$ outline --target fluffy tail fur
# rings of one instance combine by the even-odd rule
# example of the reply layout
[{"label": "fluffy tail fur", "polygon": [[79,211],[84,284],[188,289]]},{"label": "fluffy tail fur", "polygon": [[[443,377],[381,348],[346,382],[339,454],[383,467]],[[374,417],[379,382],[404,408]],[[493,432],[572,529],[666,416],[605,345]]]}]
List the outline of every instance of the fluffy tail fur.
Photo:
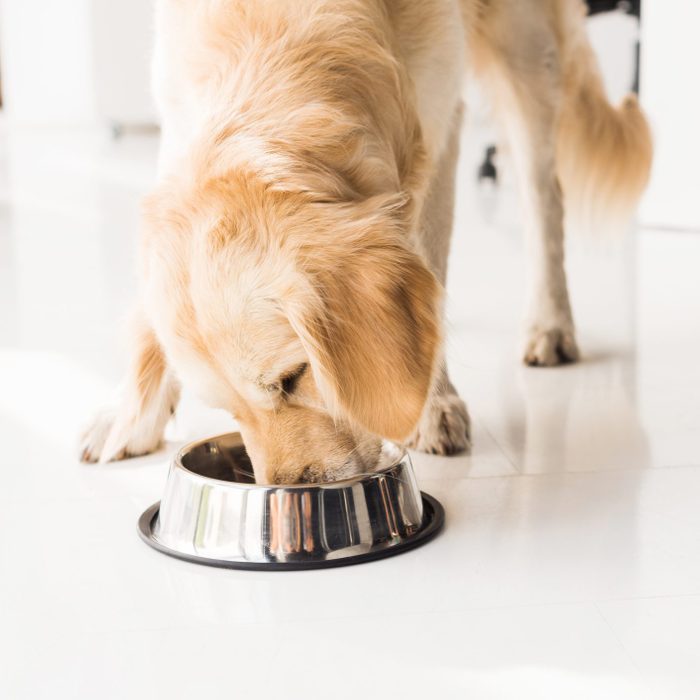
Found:
[{"label": "fluffy tail fur", "polygon": [[563,99],[557,138],[557,167],[565,198],[567,228],[596,232],[626,225],[648,181],[652,158],[652,141],[649,127],[635,95],[629,94],[617,108],[608,102],[595,55],[586,35],[584,4],[578,0],[559,0],[559,27],[563,80]]}]

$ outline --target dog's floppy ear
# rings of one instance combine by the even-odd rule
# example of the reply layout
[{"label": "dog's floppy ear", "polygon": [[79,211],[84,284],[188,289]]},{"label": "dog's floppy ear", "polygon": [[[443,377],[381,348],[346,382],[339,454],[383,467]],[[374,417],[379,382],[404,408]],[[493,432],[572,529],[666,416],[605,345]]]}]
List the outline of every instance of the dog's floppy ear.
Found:
[{"label": "dog's floppy ear", "polygon": [[374,433],[390,439],[402,440],[409,436],[417,423],[430,390],[440,343],[440,317],[441,287],[420,257],[406,247],[402,234],[398,233],[391,211],[381,207],[349,224],[345,221],[329,235],[334,242],[318,241],[314,250],[306,251],[305,272],[311,288],[289,313],[290,320],[306,349],[317,381],[331,409]]}]

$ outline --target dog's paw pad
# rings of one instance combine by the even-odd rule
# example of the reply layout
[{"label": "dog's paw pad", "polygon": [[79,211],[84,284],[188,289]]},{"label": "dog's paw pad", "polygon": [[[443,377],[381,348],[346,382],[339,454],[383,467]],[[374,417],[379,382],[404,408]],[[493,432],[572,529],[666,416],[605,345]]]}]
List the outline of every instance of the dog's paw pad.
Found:
[{"label": "dog's paw pad", "polygon": [[579,359],[579,350],[575,338],[573,330],[563,330],[559,328],[555,328],[547,330],[535,330],[530,333],[527,341],[523,360],[526,365],[533,366],[555,366],[560,364],[574,362]]},{"label": "dog's paw pad", "polygon": [[470,420],[466,405],[456,393],[449,393],[438,396],[431,397],[430,402],[426,408],[414,436],[408,443],[411,448],[431,454],[452,455],[470,449]]}]

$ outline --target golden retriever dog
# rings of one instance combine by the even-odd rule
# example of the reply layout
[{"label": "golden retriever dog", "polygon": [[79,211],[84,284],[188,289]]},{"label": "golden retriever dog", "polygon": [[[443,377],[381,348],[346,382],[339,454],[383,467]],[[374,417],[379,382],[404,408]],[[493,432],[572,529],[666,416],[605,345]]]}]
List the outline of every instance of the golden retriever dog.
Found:
[{"label": "golden retriever dog", "polygon": [[578,358],[563,262],[564,221],[576,215],[603,212],[607,218],[630,211],[646,182],[652,154],[648,128],[634,96],[615,109],[608,103],[584,26],[584,6],[574,0],[158,0],[152,82],[163,120],[158,183],[145,205],[141,253],[141,303],[134,322],[131,360],[118,408],[101,414],[83,436],[82,459],[101,462],[148,453],[158,447],[183,385],[237,418],[259,482],[276,483],[338,479],[373,468],[381,437],[403,442],[425,451],[446,455],[469,447],[469,421],[466,407],[450,383],[442,356],[441,312],[451,227],[464,80],[473,77],[483,84],[508,134],[523,193],[531,277],[523,361],[548,366]]}]

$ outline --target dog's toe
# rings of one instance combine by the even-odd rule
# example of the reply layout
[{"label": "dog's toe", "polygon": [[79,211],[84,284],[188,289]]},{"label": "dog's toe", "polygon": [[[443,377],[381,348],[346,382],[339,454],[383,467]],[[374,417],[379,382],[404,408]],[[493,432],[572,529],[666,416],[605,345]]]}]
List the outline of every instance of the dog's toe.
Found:
[{"label": "dog's toe", "polygon": [[79,456],[81,461],[89,463],[103,463],[121,460],[148,454],[156,450],[161,442],[160,436],[152,431],[148,425],[129,421],[118,421],[113,411],[102,411],[96,415],[92,422],[83,432],[79,441]]},{"label": "dog's toe", "polygon": [[114,421],[114,416],[112,412],[104,411],[97,414],[89,425],[85,429],[81,435],[79,441],[79,457],[82,462],[91,463],[97,463],[100,459],[105,444],[111,431]]},{"label": "dog's toe", "polygon": [[447,393],[432,397],[422,417],[415,434],[409,442],[409,447],[421,451],[433,454],[450,455],[465,451],[470,448],[470,420],[466,406],[460,397],[455,393]]},{"label": "dog's toe", "polygon": [[529,334],[524,354],[524,364],[531,366],[543,366],[548,367],[578,361],[579,353],[573,330],[563,330],[559,328],[554,328],[547,330],[536,330]]}]

